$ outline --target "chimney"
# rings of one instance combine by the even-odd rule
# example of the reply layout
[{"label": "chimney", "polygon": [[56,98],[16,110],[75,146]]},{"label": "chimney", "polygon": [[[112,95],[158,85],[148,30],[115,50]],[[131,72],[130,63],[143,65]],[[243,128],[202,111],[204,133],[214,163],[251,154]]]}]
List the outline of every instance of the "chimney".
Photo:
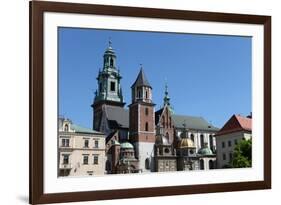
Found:
[{"label": "chimney", "polygon": [[250,112],[250,114],[246,117],[252,119],[252,112]]}]

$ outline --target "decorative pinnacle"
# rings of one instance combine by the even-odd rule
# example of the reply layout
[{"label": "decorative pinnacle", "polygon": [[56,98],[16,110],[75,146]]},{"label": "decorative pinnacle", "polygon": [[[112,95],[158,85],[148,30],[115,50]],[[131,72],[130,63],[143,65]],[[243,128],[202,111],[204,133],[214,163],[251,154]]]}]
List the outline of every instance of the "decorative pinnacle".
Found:
[{"label": "decorative pinnacle", "polygon": [[168,95],[168,88],[167,81],[165,78],[165,92],[164,101],[164,105],[166,105],[170,106],[170,97]]},{"label": "decorative pinnacle", "polygon": [[167,97],[168,93],[168,88],[167,81],[165,81],[165,94]]},{"label": "decorative pinnacle", "polygon": [[183,124],[185,131],[186,129],[186,120],[184,120]]}]

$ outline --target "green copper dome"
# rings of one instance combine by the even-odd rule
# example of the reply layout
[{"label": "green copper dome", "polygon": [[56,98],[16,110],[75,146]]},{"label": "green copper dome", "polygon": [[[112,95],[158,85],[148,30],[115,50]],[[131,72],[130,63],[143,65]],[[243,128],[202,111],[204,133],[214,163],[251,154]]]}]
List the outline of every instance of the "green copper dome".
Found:
[{"label": "green copper dome", "polygon": [[134,147],[131,143],[127,142],[123,142],[125,143],[121,143],[121,149],[134,149]]},{"label": "green copper dome", "polygon": [[213,153],[211,149],[207,147],[206,147],[199,149],[198,154],[203,155],[213,155]]}]

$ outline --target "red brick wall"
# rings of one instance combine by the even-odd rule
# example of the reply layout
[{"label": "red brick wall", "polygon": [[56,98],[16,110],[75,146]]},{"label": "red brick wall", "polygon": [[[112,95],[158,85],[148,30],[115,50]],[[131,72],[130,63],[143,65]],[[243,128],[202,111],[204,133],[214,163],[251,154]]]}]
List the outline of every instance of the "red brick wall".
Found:
[{"label": "red brick wall", "polygon": [[[154,113],[154,109],[152,105],[148,105],[140,104],[135,104],[130,107],[130,129],[131,138],[133,141],[150,142],[155,142],[155,133],[154,135],[155,130]],[[140,115],[140,124],[138,121],[138,112]],[[146,123],[148,123],[148,131],[146,131]],[[140,126],[139,131],[141,132],[138,132],[138,125]],[[146,113],[146,108],[148,111],[147,115]],[[138,106],[140,110],[138,111]],[[154,133],[149,133],[149,132],[153,132]]]},{"label": "red brick wall", "polygon": [[135,104],[131,105],[131,106],[129,110],[129,129],[130,133],[134,133],[138,131],[138,104]]},{"label": "red brick wall", "polygon": [[174,127],[173,122],[172,120],[170,111],[167,108],[163,111],[160,121],[163,126],[164,131],[163,132],[163,133],[166,137],[166,133],[170,134],[169,135],[169,142],[172,143],[174,139]]},{"label": "red brick wall", "polygon": [[[154,132],[155,130],[155,125],[153,115],[154,117],[154,111],[153,106],[144,105],[140,105],[140,131],[146,131],[145,128],[146,128],[145,125],[147,121],[148,123],[148,131],[150,132]],[[148,115],[146,115],[146,108],[148,111]]]}]

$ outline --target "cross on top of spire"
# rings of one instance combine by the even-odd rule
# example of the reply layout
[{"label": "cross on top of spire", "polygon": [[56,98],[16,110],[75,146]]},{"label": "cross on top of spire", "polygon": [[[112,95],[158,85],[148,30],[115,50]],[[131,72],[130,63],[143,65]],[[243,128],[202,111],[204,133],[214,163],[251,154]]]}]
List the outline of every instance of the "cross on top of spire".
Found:
[{"label": "cross on top of spire", "polygon": [[168,96],[168,87],[166,79],[165,82],[165,96]]},{"label": "cross on top of spire", "polygon": [[109,37],[109,39],[108,44],[110,48],[112,45],[111,37]]},{"label": "cross on top of spire", "polygon": [[186,126],[187,128],[186,121],[187,120],[184,120],[182,126],[183,124],[184,130],[185,132],[186,130]]}]

